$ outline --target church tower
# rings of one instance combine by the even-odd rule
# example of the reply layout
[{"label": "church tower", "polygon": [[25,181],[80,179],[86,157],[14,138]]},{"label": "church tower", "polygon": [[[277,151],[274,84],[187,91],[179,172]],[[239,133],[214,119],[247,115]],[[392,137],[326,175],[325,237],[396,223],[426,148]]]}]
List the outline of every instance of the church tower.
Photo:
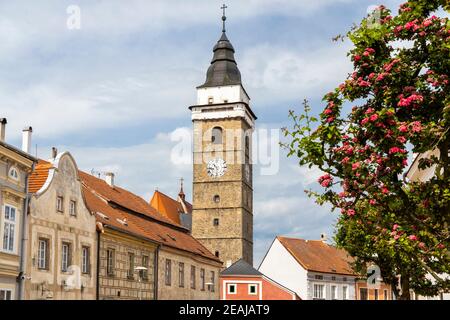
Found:
[{"label": "church tower", "polygon": [[194,135],[193,158],[193,199],[192,234],[225,263],[224,267],[242,258],[249,263],[253,264],[253,210],[252,138],[256,117],[250,107],[250,99],[241,82],[241,75],[234,57],[235,51],[225,32],[225,6],[223,6],[223,27],[221,36],[213,49],[213,58],[207,72],[205,83],[197,88],[197,104],[191,107]]}]

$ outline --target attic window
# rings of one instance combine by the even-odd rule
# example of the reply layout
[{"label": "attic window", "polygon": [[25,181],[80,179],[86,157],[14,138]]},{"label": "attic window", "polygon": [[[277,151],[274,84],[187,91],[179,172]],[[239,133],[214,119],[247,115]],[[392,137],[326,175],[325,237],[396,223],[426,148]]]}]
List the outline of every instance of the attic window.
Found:
[{"label": "attic window", "polygon": [[106,220],[109,220],[109,217],[102,213],[98,212],[96,214],[102,218]]},{"label": "attic window", "polygon": [[18,171],[15,167],[11,167],[9,171],[9,177],[15,180],[19,180],[19,175]]},{"label": "attic window", "polygon": [[116,220],[120,223],[125,226],[128,226],[127,221],[126,219],[120,220],[122,219],[117,218]]},{"label": "attic window", "polygon": [[176,238],[172,236],[169,234],[167,234],[168,237],[174,241],[176,241]]},{"label": "attic window", "polygon": [[158,235],[165,243],[167,241],[166,238],[165,238],[162,236],[158,234]]},{"label": "attic window", "polygon": [[214,97],[208,97],[208,104],[213,104],[213,100],[214,102],[213,98]]}]

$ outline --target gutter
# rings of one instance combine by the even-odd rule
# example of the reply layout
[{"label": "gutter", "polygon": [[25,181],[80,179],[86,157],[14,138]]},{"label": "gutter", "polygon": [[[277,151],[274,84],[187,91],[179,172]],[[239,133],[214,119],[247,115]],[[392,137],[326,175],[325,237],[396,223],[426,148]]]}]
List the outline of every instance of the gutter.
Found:
[{"label": "gutter", "polygon": [[96,274],[96,300],[99,300],[99,290],[100,286],[99,282],[100,266],[100,238],[101,232],[98,232],[97,230],[97,249]]},{"label": "gutter", "polygon": [[[18,289],[18,296],[19,300],[24,300],[25,288],[25,281],[27,277],[26,274],[26,252],[28,240],[28,227],[27,229],[28,223],[28,212],[29,202],[31,195],[29,192],[29,185],[28,187],[30,173],[27,173],[25,179],[25,196],[23,212],[21,234],[22,232],[22,237],[20,247],[20,257],[19,274],[17,278],[18,284],[19,282]],[[33,162],[31,172],[33,172],[35,168],[35,162]]]},{"label": "gutter", "polygon": [[154,300],[158,300],[158,279],[159,261],[159,251],[161,246],[159,243],[155,251],[154,260]]}]

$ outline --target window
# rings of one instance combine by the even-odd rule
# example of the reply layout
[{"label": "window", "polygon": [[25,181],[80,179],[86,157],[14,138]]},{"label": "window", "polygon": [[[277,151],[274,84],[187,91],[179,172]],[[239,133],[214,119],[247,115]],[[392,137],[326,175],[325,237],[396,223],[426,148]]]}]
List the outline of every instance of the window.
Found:
[{"label": "window", "polygon": [[246,136],[245,139],[245,151],[246,163],[248,163],[249,154],[250,148],[250,141],[249,136]]},{"label": "window", "polygon": [[335,281],[336,279],[335,275],[334,277],[333,275],[331,278],[332,281]]},{"label": "window", "polygon": [[71,263],[71,253],[70,251],[71,247],[70,243],[63,242],[62,245],[61,264],[61,271],[66,272],[67,272],[69,267]]},{"label": "window", "polygon": [[222,128],[218,127],[214,127],[212,130],[212,135],[211,142],[214,144],[222,144]]},{"label": "window", "polygon": [[325,298],[324,291],[324,285],[320,284],[314,284],[314,288],[313,297],[315,299],[323,299]]},{"label": "window", "polygon": [[218,257],[219,257],[220,254],[219,251],[215,251],[215,256]]},{"label": "window", "polygon": [[82,273],[87,274],[91,273],[90,272],[90,248],[86,246],[83,246],[82,249]]},{"label": "window", "polygon": [[19,181],[19,175],[18,171],[15,167],[11,167],[8,174],[11,179],[12,177],[12,179],[17,181],[18,179]]},{"label": "window", "polygon": [[343,277],[343,281],[346,282],[347,280],[347,278],[345,277]]},{"label": "window", "polygon": [[195,266],[191,266],[191,270],[190,285],[191,289],[195,289],[196,287],[196,268]]},{"label": "window", "polygon": [[374,289],[374,300],[379,300],[379,293],[378,289]]},{"label": "window", "polygon": [[76,201],[72,200],[70,201],[69,214],[72,216],[76,216]]},{"label": "window", "polygon": [[368,295],[367,288],[360,288],[360,300],[368,300]]},{"label": "window", "polygon": [[343,286],[342,288],[343,300],[347,300],[348,298],[348,288],[347,286]]},{"label": "window", "polygon": [[315,275],[315,279],[318,280],[323,280],[323,276],[321,275]]},{"label": "window", "polygon": [[211,286],[210,291],[213,292],[215,291],[215,272],[213,271],[211,271],[211,279],[210,283],[211,281]]},{"label": "window", "polygon": [[144,280],[148,280],[148,273],[149,257],[145,255],[143,255],[142,258],[142,267],[147,268],[144,270],[142,270],[142,279]]},{"label": "window", "polygon": [[236,294],[237,292],[236,284],[227,284],[227,289],[228,294]]},{"label": "window", "polygon": [[208,97],[208,104],[213,104],[214,100],[213,101],[213,97]]},{"label": "window", "polygon": [[257,293],[257,285],[255,284],[249,284],[248,289],[248,294],[251,295],[256,295]]},{"label": "window", "polygon": [[134,253],[128,253],[128,263],[127,278],[132,280],[134,277]]},{"label": "window", "polygon": [[181,263],[180,261],[179,266],[179,287],[184,287],[184,263]]},{"label": "window", "polygon": [[56,208],[58,212],[63,212],[63,197],[61,196],[57,196],[56,203]]},{"label": "window", "polygon": [[205,291],[205,271],[206,270],[202,269],[200,271],[201,288],[202,291]]},{"label": "window", "polygon": [[48,256],[49,258],[48,251],[48,240],[46,239],[40,238],[38,244],[38,269],[48,270]]},{"label": "window", "polygon": [[3,234],[3,243],[2,247],[4,251],[11,252],[11,253],[15,251],[15,247],[16,213],[16,208],[6,205],[4,207],[4,211]]},{"label": "window", "polygon": [[165,284],[168,286],[172,285],[171,284],[171,261],[170,259],[166,259],[165,268]]},{"label": "window", "polygon": [[219,219],[218,218],[214,218],[213,223],[214,226],[219,226]]},{"label": "window", "polygon": [[333,285],[331,287],[331,298],[332,300],[336,300],[338,298],[337,295],[338,297],[337,290],[337,286]]},{"label": "window", "polygon": [[12,300],[12,291],[8,289],[0,289],[0,301],[5,300]]},{"label": "window", "polygon": [[215,195],[213,198],[213,200],[215,203],[219,203],[220,201],[220,196],[219,195]]},{"label": "window", "polygon": [[114,276],[115,268],[115,250],[113,249],[107,249],[107,275],[110,276]]},{"label": "window", "polygon": [[384,300],[388,300],[389,296],[388,298],[388,290],[385,289],[384,292]]}]

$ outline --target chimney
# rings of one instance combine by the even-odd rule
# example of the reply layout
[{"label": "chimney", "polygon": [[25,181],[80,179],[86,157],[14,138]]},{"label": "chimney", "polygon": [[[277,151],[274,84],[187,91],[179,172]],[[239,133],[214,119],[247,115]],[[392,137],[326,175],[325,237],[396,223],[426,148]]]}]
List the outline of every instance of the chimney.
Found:
[{"label": "chimney", "polygon": [[57,157],[58,151],[56,147],[52,147],[52,158],[55,159]]},{"label": "chimney", "polygon": [[320,235],[321,241],[323,241],[325,244],[327,240],[327,236],[326,233],[321,233],[321,237]]},{"label": "chimney", "polygon": [[33,131],[31,126],[29,127],[27,127],[22,130],[23,131],[22,140],[22,151],[27,152],[25,153],[30,153],[31,149],[31,145],[32,131]]},{"label": "chimney", "polygon": [[105,175],[105,180],[108,185],[112,187],[114,187],[114,177],[115,177],[114,173],[110,172],[106,172]]},{"label": "chimney", "polygon": [[5,138],[6,130],[7,119],[5,118],[0,118],[0,141],[5,142]]}]

